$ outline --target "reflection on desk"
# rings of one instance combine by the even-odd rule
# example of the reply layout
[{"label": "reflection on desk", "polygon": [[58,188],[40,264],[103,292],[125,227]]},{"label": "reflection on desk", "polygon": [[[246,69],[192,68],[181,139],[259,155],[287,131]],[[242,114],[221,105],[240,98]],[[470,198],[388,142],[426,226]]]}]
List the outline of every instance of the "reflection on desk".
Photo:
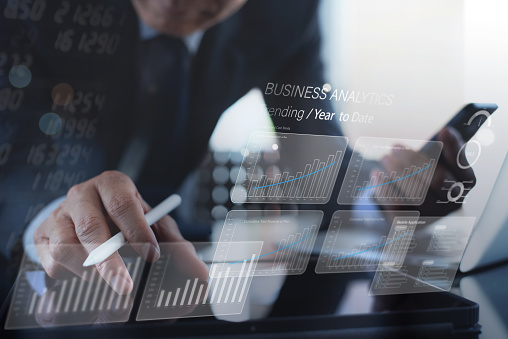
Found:
[{"label": "reflection on desk", "polygon": [[480,308],[480,318],[479,322],[482,326],[482,333],[479,338],[508,338],[508,291],[506,287],[508,283],[508,264],[488,271],[479,273],[464,277],[460,281],[460,291],[462,296],[479,304]]}]

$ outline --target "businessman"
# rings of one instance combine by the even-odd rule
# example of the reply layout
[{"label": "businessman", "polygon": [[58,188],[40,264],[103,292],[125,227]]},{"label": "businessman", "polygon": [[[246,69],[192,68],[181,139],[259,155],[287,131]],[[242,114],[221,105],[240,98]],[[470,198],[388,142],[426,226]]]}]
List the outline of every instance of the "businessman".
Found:
[{"label": "businessman", "polygon": [[[114,228],[123,232],[129,242],[151,244],[139,249],[139,254],[148,261],[156,261],[160,254],[158,243],[162,241],[185,241],[175,221],[167,215],[150,229],[143,216],[150,206],[177,190],[183,180],[199,163],[207,150],[209,138],[222,112],[253,88],[265,88],[267,83],[296,84],[319,87],[324,84],[320,54],[320,38],[315,1],[273,0],[134,0],[126,1],[90,2],[86,5],[70,3],[48,3],[44,10],[33,10],[25,15],[22,9],[5,2],[1,31],[14,33],[0,37],[8,52],[19,51],[29,56],[32,83],[20,90],[24,98],[19,107],[7,110],[1,122],[7,132],[3,137],[13,148],[2,170],[2,226],[7,234],[19,237],[31,208],[61,196],[67,196],[36,230],[33,237],[41,264],[51,277],[58,278],[72,272],[80,274],[77,263],[83,262],[87,254],[110,237]],[[132,281],[119,255],[115,254],[97,266],[97,270],[118,294],[128,294],[132,288]],[[319,120],[301,121],[272,117],[275,126],[285,126],[293,133],[343,135],[338,124]],[[328,102],[299,97],[264,95],[268,107],[321,107],[326,111],[333,111]],[[445,145],[444,157],[452,159],[464,143],[454,130],[443,130],[439,136]],[[197,278],[206,279],[206,268],[189,245],[186,264]],[[474,178],[473,173],[440,166],[435,175],[442,176],[447,172],[463,180]],[[46,112],[54,112],[62,119],[51,117],[49,122],[60,126],[57,133],[48,133],[41,117]],[[393,153],[384,160],[388,167],[401,161]],[[79,251],[66,252],[64,244],[83,245]],[[343,165],[335,190],[335,195],[346,170]],[[4,256],[8,259],[13,246],[4,246]],[[55,183],[56,172],[69,179]],[[315,276],[316,285],[328,278]],[[8,86],[5,76],[1,85]],[[332,299],[328,308],[333,311]]]}]

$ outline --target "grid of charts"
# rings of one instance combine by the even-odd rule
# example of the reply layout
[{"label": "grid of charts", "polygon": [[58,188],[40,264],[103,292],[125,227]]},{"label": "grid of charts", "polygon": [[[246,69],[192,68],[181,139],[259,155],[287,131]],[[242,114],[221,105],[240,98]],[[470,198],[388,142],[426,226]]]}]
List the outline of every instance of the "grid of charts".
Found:
[{"label": "grid of charts", "polygon": [[380,265],[375,275],[371,286],[370,295],[402,294],[446,291],[450,290],[461,260],[470,237],[475,221],[474,217],[445,216],[441,218],[437,217],[420,217],[412,239],[413,244],[409,248],[402,265],[397,267],[390,267],[390,265]]},{"label": "grid of charts", "polygon": [[340,167],[348,141],[347,137],[267,132],[256,132],[251,134],[242,164],[247,175],[240,174],[238,178],[232,194],[232,200],[236,203],[296,203],[300,204],[313,203],[323,204],[329,201]]},{"label": "grid of charts", "polygon": [[416,211],[390,211],[383,213],[376,211],[336,211],[333,216],[316,266],[316,273],[336,273],[367,272],[376,271],[381,263],[385,265],[389,263],[391,267],[401,267],[409,247],[420,214]]},{"label": "grid of charts", "polygon": [[[438,141],[425,141],[367,137],[362,137],[358,139],[339,194],[338,203],[343,205],[375,203],[381,205],[421,205],[425,198],[442,149],[442,143]],[[390,171],[382,169],[375,175],[371,176],[372,163],[378,163],[385,155],[396,152],[399,159],[411,159],[411,163],[406,163],[399,169]],[[416,153],[424,144],[426,156]]]},{"label": "grid of charts", "polygon": [[311,253],[323,215],[322,211],[267,210],[235,210],[228,213],[221,233],[217,250],[214,259],[214,264],[218,266],[215,274],[229,270],[231,274],[240,271],[243,264],[251,257],[239,256],[231,261],[231,245],[240,241],[263,241],[263,246],[258,259],[258,263],[253,275],[258,276],[289,275],[301,274],[306,270]]}]

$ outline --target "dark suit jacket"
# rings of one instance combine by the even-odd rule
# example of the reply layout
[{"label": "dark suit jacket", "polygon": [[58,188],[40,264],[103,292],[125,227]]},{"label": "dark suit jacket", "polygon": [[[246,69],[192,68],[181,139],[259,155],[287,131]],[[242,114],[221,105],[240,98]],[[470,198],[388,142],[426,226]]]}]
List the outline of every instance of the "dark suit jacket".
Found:
[{"label": "dark suit jacket", "polygon": [[[7,82],[7,66],[0,80],[2,88],[21,97],[19,107],[0,107],[0,145],[9,144],[10,150],[6,162],[0,166],[0,227],[14,229],[17,233],[45,203],[63,194],[74,184],[92,177],[107,169],[115,169],[126,145],[143,113],[136,106],[139,81],[137,62],[139,44],[138,19],[128,0],[90,2],[94,7],[90,8],[88,4],[48,2],[42,13],[36,11],[26,15],[20,7],[7,10],[7,2],[3,1],[4,15],[0,23],[0,43],[8,58],[6,65],[12,64],[13,55],[18,54],[31,70],[32,81],[25,89],[15,89]],[[200,163],[208,148],[208,142],[221,113],[256,86],[263,91],[268,83],[320,86],[324,83],[320,58],[320,37],[316,11],[318,1],[272,0],[251,0],[236,14],[206,31],[192,63],[189,105],[186,123],[181,126],[183,133],[178,145],[171,145],[169,127],[175,123],[169,115],[153,119],[153,139],[145,168],[139,180],[139,187],[164,187],[162,198],[178,187],[186,175]],[[304,120],[273,118],[275,126],[287,126],[292,133],[340,135],[341,131],[334,121]],[[332,111],[328,101],[269,95],[264,97],[268,107],[285,107],[290,105],[308,112],[312,106]],[[55,112],[63,118],[63,127],[56,136],[45,136],[39,129],[39,118],[46,112]],[[58,83],[68,83],[74,90],[74,102],[65,107],[54,104],[51,92]],[[90,9],[109,10],[112,20],[93,21]],[[186,150],[177,158],[171,157],[171,148],[184,146]],[[87,127],[84,136],[76,126]]]}]

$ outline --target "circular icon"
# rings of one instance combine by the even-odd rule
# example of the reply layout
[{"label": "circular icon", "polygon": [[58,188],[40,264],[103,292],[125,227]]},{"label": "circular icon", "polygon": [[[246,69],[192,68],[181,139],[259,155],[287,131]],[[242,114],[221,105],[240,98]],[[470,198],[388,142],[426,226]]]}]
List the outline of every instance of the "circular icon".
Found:
[{"label": "circular icon", "polygon": [[[478,117],[484,117],[486,119],[487,125],[489,128],[491,125],[491,120],[489,119],[490,115],[490,113],[489,112],[485,110],[481,110],[481,111],[476,112],[469,120],[466,125],[471,125],[472,122]],[[480,119],[479,123],[478,121],[478,126],[482,125],[481,124],[481,118]]]},{"label": "circular icon", "polygon": [[[474,140],[472,140],[462,146],[459,151],[457,155],[456,160],[458,167],[462,169],[467,169],[473,166],[478,160],[481,154],[481,145],[478,141]],[[463,151],[465,152],[465,156],[470,157],[468,158],[472,159],[470,163],[465,165],[461,163],[460,156]],[[470,145],[466,151],[465,149],[467,145]],[[475,150],[473,145],[477,145]]]},{"label": "circular icon", "polygon": [[[448,201],[453,202],[455,202],[459,200],[462,196],[465,190],[464,186],[462,182],[455,182],[449,189],[447,193],[447,197]],[[452,191],[456,188],[459,188],[458,194],[454,195],[453,195]]]}]

